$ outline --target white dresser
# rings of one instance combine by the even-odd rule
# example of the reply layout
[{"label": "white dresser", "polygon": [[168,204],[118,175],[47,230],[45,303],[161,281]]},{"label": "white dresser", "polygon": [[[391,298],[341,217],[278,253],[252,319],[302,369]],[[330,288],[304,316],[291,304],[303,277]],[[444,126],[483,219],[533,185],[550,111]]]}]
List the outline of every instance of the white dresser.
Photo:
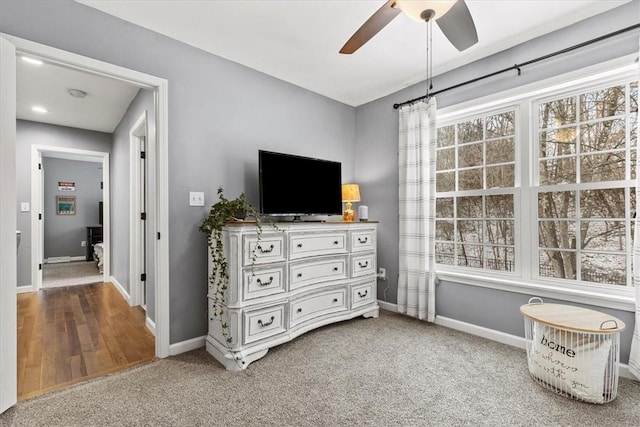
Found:
[{"label": "white dresser", "polygon": [[[262,238],[258,243],[255,224],[232,224],[224,228],[224,246],[229,268],[230,283],[225,298],[224,322],[228,325],[228,343],[222,332],[221,321],[209,314],[209,331],[206,343],[207,351],[229,370],[244,370],[250,363],[264,356],[271,347],[284,343],[314,328],[360,316],[377,318],[379,311],[376,295],[376,222],[324,222],[320,223],[277,223],[279,230],[275,231],[269,224],[264,222]],[[213,299],[209,298],[209,313],[213,312],[211,307]],[[209,296],[214,292],[209,283]]]}]

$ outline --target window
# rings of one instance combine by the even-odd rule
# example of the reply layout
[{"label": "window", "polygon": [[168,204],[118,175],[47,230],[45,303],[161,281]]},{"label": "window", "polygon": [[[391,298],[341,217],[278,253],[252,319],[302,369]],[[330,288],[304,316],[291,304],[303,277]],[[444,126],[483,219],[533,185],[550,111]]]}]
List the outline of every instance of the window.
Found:
[{"label": "window", "polygon": [[537,226],[538,234],[537,255],[539,276],[609,285],[631,286],[631,258],[634,215],[636,210],[635,183],[638,89],[637,81],[580,92],[570,96],[554,98],[533,102],[537,117],[535,132],[538,151],[536,181]]},{"label": "window", "polygon": [[493,102],[494,108],[476,109],[466,115],[451,113],[438,123],[436,170],[436,261],[442,271],[467,272],[494,278],[496,272],[532,283],[544,283],[566,288],[579,286],[602,291],[632,286],[631,263],[636,204],[635,195],[638,112],[638,84],[637,71],[601,79],[591,79],[589,83],[564,84],[561,89],[537,89],[536,93],[511,98],[510,105]]},{"label": "window", "polygon": [[513,271],[515,258],[514,222],[515,218],[514,202],[515,164],[515,149],[516,109],[509,110],[475,117],[439,128],[437,144],[436,179],[436,253],[438,263],[495,270]]}]

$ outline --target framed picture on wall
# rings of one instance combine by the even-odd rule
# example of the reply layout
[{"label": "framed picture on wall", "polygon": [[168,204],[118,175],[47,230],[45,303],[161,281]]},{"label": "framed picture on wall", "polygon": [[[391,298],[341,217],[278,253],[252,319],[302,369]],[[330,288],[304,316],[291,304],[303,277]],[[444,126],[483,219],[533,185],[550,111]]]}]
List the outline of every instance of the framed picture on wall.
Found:
[{"label": "framed picture on wall", "polygon": [[56,207],[57,215],[76,215],[76,196],[56,196]]}]

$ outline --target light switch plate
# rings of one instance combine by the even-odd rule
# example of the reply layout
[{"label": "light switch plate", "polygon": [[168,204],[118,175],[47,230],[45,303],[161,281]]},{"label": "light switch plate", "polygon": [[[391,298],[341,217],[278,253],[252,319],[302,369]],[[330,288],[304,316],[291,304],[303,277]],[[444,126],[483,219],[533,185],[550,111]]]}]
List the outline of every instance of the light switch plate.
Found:
[{"label": "light switch plate", "polygon": [[29,212],[30,210],[30,206],[29,202],[21,202],[20,209],[21,212]]},{"label": "light switch plate", "polygon": [[189,206],[204,206],[204,192],[190,192],[189,195]]}]

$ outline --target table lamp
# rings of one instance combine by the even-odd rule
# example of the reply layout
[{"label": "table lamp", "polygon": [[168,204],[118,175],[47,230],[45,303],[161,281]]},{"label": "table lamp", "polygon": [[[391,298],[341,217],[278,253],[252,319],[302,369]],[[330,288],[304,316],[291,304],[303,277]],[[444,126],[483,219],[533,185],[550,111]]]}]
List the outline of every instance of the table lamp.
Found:
[{"label": "table lamp", "polygon": [[360,202],[359,184],[342,184],[342,201],[346,203],[346,208],[343,212],[343,220],[346,222],[353,222],[355,219],[355,212],[352,208],[352,202]]}]

